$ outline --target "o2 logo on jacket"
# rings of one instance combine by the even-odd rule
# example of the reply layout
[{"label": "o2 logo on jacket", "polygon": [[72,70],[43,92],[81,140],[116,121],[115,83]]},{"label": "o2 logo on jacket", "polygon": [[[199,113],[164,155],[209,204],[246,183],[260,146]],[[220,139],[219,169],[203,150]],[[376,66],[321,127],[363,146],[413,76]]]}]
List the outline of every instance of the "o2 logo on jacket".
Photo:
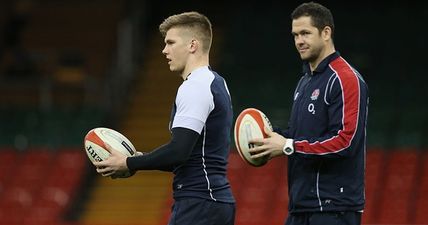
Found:
[{"label": "o2 logo on jacket", "polygon": [[[319,89],[315,89],[312,93],[310,97],[310,98],[312,101],[316,101],[318,98],[320,94],[320,90]],[[308,106],[308,112],[314,115],[315,115],[316,111],[315,112],[315,107],[314,103],[310,103]]]},{"label": "o2 logo on jacket", "polygon": [[308,110],[311,114],[315,115],[315,107],[313,103],[310,103],[308,106]]}]

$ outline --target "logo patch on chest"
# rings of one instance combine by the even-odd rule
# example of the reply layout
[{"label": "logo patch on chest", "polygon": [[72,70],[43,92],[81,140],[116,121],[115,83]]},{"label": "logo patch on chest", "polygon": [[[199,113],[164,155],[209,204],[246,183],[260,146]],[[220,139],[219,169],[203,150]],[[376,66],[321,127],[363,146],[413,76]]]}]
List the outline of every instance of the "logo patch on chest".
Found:
[{"label": "logo patch on chest", "polygon": [[320,93],[320,90],[319,89],[315,89],[312,93],[310,98],[312,98],[310,99],[314,101],[317,100]]}]

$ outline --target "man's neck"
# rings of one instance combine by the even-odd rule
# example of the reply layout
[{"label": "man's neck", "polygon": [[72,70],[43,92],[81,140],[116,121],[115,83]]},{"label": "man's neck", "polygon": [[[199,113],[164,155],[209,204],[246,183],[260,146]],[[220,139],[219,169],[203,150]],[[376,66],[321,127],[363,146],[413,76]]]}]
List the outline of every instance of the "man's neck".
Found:
[{"label": "man's neck", "polygon": [[335,52],[335,50],[334,46],[330,46],[332,47],[325,48],[321,53],[317,59],[311,62],[309,62],[310,67],[311,71],[312,72],[316,69],[321,62],[323,60],[330,55]]},{"label": "man's neck", "polygon": [[189,61],[185,68],[181,74],[182,79],[184,80],[188,79],[187,78],[190,74],[192,72],[196,69],[201,67],[208,66],[209,66],[209,63],[208,56],[204,57],[202,57],[198,60],[189,60]]}]

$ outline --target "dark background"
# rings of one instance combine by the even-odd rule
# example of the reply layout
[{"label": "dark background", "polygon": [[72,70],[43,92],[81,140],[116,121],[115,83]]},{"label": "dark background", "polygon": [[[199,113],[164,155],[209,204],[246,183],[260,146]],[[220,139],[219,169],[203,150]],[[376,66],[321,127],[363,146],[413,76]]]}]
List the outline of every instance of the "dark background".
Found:
[{"label": "dark background", "polygon": [[[428,80],[423,71],[428,47],[426,43],[425,18],[428,13],[427,3],[416,3],[401,1],[378,2],[366,1],[353,2],[343,1],[318,1],[332,11],[335,21],[335,42],[336,50],[361,73],[368,84],[370,92],[370,101],[368,131],[369,146],[390,148],[408,146],[425,149],[427,142],[425,138],[427,132],[425,128],[428,123],[428,105],[424,100],[424,90]],[[301,61],[294,47],[294,42],[291,35],[291,11],[303,1],[242,1],[226,3],[201,3],[191,0],[189,4],[169,5],[166,0],[151,4],[156,15],[167,15],[188,10],[198,10],[208,16],[212,21],[215,32],[220,30],[222,41],[220,55],[215,58],[216,69],[228,80],[236,113],[247,107],[257,107],[264,111],[275,125],[286,126],[291,105],[292,95],[296,83],[300,77]],[[155,27],[163,17],[153,17]],[[218,35],[214,33],[214,45]]]},{"label": "dark background", "polygon": [[[160,189],[158,201],[167,201],[165,185],[170,179],[164,174],[153,172],[138,173],[129,184],[111,181],[96,174],[83,152],[82,141],[88,130],[100,126],[113,128],[120,131],[128,129],[137,133],[139,143],[157,146],[168,140],[167,119],[156,120],[157,114],[168,113],[176,86],[166,83],[171,79],[180,82],[178,77],[171,78],[162,55],[163,39],[158,31],[158,25],[168,16],[186,11],[196,10],[208,16],[213,24],[214,37],[210,61],[212,68],[226,79],[232,96],[235,118],[243,108],[254,107],[261,109],[276,126],[286,127],[295,86],[300,77],[301,61],[295,49],[291,31],[291,12],[301,1],[206,1],[70,0],[22,0],[10,1],[0,0],[0,224],[25,224],[14,221],[29,221],[33,224],[61,224],[46,220],[60,220],[79,221],[91,199],[88,195],[109,189],[95,208],[104,209],[104,201],[113,194],[129,194],[124,202],[146,198],[136,194],[149,194]],[[425,222],[428,203],[423,196],[428,191],[427,166],[428,107],[426,96],[428,79],[425,71],[428,48],[426,19],[428,3],[416,3],[405,1],[333,1],[318,1],[331,9],[335,20],[335,46],[342,56],[361,73],[369,87],[370,100],[368,122],[367,209],[364,215],[366,223],[405,224],[417,221]],[[273,160],[269,165],[256,169],[244,164],[237,154],[231,154],[228,173],[238,201],[251,200],[253,195],[267,201],[263,208],[238,208],[237,217],[242,225],[257,218],[277,216],[276,221],[283,221],[287,202],[284,177],[285,163]],[[141,79],[149,80],[144,88],[154,88],[158,90],[146,105],[135,100],[141,93]],[[57,192],[70,196],[69,200],[53,207],[44,205],[46,200],[50,205]],[[163,107],[140,122],[139,108],[149,109]],[[162,73],[165,69],[165,83],[150,82],[152,72]],[[156,105],[156,97],[168,92],[171,101]],[[169,201],[155,208],[169,215]],[[148,140],[144,138],[156,131],[166,135]],[[136,192],[118,191],[113,187],[130,188]],[[52,186],[61,184],[61,189],[54,193]],[[34,199],[34,203],[22,202],[29,196]],[[122,212],[115,219],[125,218],[128,212]],[[151,205],[138,203],[139,207],[150,209]],[[135,119],[128,117],[136,107]],[[270,178],[272,185],[260,185]],[[256,214],[258,210],[266,210],[266,214]],[[160,178],[166,180],[153,187]],[[48,214],[52,209],[61,211]],[[108,209],[103,216],[110,216]],[[108,203],[114,207],[117,202]],[[133,184],[137,180],[144,183]],[[259,193],[251,192],[259,188]]]}]

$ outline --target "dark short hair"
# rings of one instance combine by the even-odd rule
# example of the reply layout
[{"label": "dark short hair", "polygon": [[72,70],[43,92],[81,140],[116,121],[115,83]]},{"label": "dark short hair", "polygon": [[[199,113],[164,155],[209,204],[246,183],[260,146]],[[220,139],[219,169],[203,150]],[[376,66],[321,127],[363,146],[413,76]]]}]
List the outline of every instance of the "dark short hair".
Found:
[{"label": "dark short hair", "polygon": [[210,20],[204,15],[194,11],[189,12],[185,12],[180,14],[173,15],[167,18],[160,24],[159,29],[160,32],[164,37],[168,31],[172,28],[177,27],[190,29],[202,43],[202,45],[204,52],[208,52],[211,46],[212,38],[212,26]]},{"label": "dark short hair", "polygon": [[304,3],[300,5],[293,11],[291,15],[291,19],[297,19],[303,16],[307,16],[311,17],[312,25],[317,28],[320,32],[327,26],[331,27],[332,32],[332,36],[333,38],[334,30],[334,21],[333,16],[330,10],[324,6],[318,3],[312,2],[307,2],[309,3]]}]

